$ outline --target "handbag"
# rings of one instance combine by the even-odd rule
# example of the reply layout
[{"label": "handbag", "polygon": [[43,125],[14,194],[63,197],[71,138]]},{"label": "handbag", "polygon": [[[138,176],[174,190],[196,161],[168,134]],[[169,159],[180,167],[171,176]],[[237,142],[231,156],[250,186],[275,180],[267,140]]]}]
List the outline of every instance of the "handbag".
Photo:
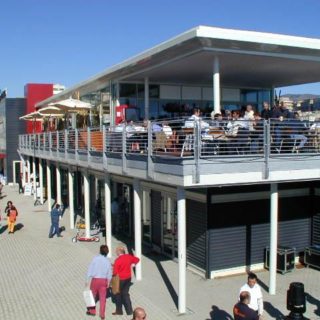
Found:
[{"label": "handbag", "polygon": [[95,299],[94,299],[92,291],[89,289],[85,289],[83,292],[84,302],[85,300],[86,307],[94,307],[95,305]]},{"label": "handbag", "polygon": [[115,295],[120,293],[120,279],[118,275],[114,275],[111,280],[111,285],[112,293]]}]

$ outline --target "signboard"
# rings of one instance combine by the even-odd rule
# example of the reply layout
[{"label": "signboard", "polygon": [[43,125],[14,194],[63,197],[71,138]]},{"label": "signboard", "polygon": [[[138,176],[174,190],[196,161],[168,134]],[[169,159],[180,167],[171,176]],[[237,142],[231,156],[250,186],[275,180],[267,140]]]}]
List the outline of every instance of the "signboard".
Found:
[{"label": "signboard", "polygon": [[32,185],[31,183],[27,183],[26,185],[25,183],[24,190],[24,195],[29,196],[33,195],[32,194]]}]

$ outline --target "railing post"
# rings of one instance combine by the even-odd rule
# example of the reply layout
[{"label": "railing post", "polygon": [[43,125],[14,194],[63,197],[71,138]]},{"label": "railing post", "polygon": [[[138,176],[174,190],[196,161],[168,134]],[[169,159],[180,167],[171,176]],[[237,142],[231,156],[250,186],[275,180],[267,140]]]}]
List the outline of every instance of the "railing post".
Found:
[{"label": "railing post", "polygon": [[152,125],[151,121],[148,121],[147,128],[147,140],[148,138],[147,145],[147,150],[148,158],[147,162],[148,168],[147,166],[148,172],[148,177],[152,179],[154,178],[154,165],[152,160],[153,150],[152,130]]},{"label": "railing post", "polygon": [[107,168],[107,164],[106,147],[106,126],[104,125],[102,125],[102,135],[103,133],[102,137],[103,141],[102,140],[103,148],[103,156],[102,154],[103,160],[103,166],[106,170]]},{"label": "railing post", "polygon": [[49,150],[51,160],[52,158],[52,132],[49,132],[49,138],[48,136],[49,142],[48,140],[49,144]]},{"label": "railing post", "polygon": [[56,152],[58,158],[59,153],[60,145],[59,135],[60,137],[59,132],[60,131],[56,131],[56,146],[57,154]]},{"label": "railing post", "polygon": [[201,126],[199,121],[195,119],[194,124],[194,151],[195,167],[195,171],[193,175],[193,182],[195,183],[199,183],[200,181],[199,163],[201,151]]},{"label": "railing post", "polygon": [[68,156],[68,151],[69,147],[68,144],[69,146],[68,139],[68,130],[66,129],[64,130],[65,134],[65,138],[64,136],[65,140],[65,157],[66,161],[68,159],[67,154]]},{"label": "railing post", "polygon": [[269,167],[270,149],[271,142],[270,129],[270,119],[268,120],[264,120],[264,127],[263,125],[264,131],[264,160],[265,164],[264,169],[264,179],[268,179],[269,177]]},{"label": "railing post", "polygon": [[75,132],[75,158],[78,162],[79,155],[78,154],[78,147],[79,141],[78,134],[78,130],[76,127]]},{"label": "railing post", "polygon": [[123,127],[122,136],[122,169],[123,173],[126,173],[127,169],[126,171],[127,166],[126,159],[126,150],[127,146],[126,141],[126,123]]},{"label": "railing post", "polygon": [[89,165],[91,162],[91,127],[88,127],[87,130],[87,159]]}]

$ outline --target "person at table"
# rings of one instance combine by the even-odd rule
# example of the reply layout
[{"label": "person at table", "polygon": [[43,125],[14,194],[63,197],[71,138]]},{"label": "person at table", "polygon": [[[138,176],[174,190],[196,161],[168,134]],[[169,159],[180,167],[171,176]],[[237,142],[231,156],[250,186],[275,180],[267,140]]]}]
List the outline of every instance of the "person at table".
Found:
[{"label": "person at table", "polygon": [[217,113],[213,114],[215,112],[212,112],[211,115],[212,121],[211,119],[210,124],[209,122],[211,128],[215,128],[224,131],[226,130],[226,125],[227,125],[225,121],[224,121],[221,113]]},{"label": "person at table", "polygon": [[209,124],[206,122],[201,120],[201,115],[200,117],[201,112],[199,108],[194,108],[193,110],[193,114],[185,121],[185,125],[183,125],[187,128],[194,128],[195,126],[195,122],[197,121],[200,123],[201,129],[204,129],[209,127]]},{"label": "person at table", "polygon": [[226,135],[230,137],[234,137],[233,144],[233,146],[237,153],[242,153],[246,151],[249,135],[248,122],[242,117],[240,117],[240,112],[239,110],[236,110],[232,111],[232,117],[233,117],[232,121],[229,121],[227,125],[227,129]]},{"label": "person at table", "polygon": [[295,112],[294,115],[294,119],[290,120],[289,123],[290,127],[292,131],[290,134],[290,138],[295,141],[295,144],[293,148],[293,151],[298,153],[305,145],[308,139],[306,135],[307,129],[306,123],[300,120],[299,112]]},{"label": "person at table", "polygon": [[253,131],[253,127],[254,113],[253,106],[251,105],[247,105],[244,114],[243,119],[247,121],[245,122],[246,126],[249,131]]},{"label": "person at table", "polygon": [[270,105],[267,101],[263,102],[263,110],[261,112],[261,118],[265,120],[267,120],[271,118],[272,118],[272,111],[270,109]]},{"label": "person at table", "polygon": [[250,147],[251,153],[258,153],[260,148],[263,146],[264,133],[264,129],[263,124],[264,124],[263,120],[259,114],[260,113],[255,113],[254,118],[253,127],[253,131],[250,132],[251,143]]},{"label": "person at table", "polygon": [[171,127],[169,125],[167,121],[164,121],[162,124],[162,130],[165,134],[167,138],[171,137],[173,135],[173,131]]}]

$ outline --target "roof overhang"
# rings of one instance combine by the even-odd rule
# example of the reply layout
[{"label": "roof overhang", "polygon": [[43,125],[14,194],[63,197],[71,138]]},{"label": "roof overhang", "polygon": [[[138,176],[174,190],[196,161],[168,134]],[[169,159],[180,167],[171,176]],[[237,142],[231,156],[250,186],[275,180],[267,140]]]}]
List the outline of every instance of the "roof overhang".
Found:
[{"label": "roof overhang", "polygon": [[143,81],[147,76],[150,82],[161,83],[212,84],[213,65],[214,57],[218,56],[220,64],[220,77],[221,86],[263,88],[279,87],[316,82],[320,82],[320,40],[308,38],[266,33],[199,26],[154,47],[136,56],[110,68],[95,76],[37,104],[37,107],[71,96],[75,91],[79,92],[80,96],[106,87],[110,80],[129,81]]}]

